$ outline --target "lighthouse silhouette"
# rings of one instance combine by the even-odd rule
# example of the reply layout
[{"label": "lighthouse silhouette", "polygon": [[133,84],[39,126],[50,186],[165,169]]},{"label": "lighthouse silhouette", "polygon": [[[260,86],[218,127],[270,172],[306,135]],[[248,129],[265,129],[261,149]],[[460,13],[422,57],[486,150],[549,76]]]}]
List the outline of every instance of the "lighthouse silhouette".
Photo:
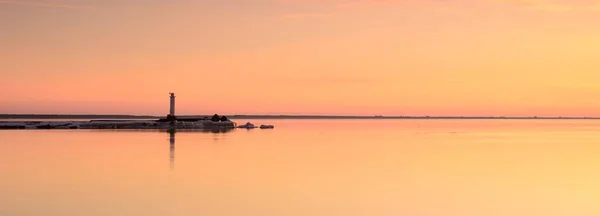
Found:
[{"label": "lighthouse silhouette", "polygon": [[170,107],[169,114],[167,116],[167,120],[170,121],[176,121],[175,110],[175,93],[170,92]]}]

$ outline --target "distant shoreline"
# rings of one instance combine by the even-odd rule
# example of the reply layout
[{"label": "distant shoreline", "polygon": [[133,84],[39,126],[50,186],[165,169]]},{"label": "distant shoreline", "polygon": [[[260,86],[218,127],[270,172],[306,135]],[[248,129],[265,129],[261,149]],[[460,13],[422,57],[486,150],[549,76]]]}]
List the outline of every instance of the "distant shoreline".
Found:
[{"label": "distant shoreline", "polygon": [[[489,116],[491,117],[481,116],[341,116],[319,115],[225,115],[231,119],[558,119],[575,119],[598,120],[600,117],[537,117],[533,116],[529,117]],[[107,115],[85,114],[76,114],[72,115],[58,114],[0,114],[0,119],[155,119],[164,118],[164,116],[140,115]],[[210,117],[213,115],[182,115],[177,118],[193,118]]]}]

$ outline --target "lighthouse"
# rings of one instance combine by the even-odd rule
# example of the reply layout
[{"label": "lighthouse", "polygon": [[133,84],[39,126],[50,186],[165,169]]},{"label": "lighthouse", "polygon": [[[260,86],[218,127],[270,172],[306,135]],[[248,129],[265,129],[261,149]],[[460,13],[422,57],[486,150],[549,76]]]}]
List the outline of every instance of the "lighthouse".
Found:
[{"label": "lighthouse", "polygon": [[170,110],[169,115],[173,116],[174,118],[175,114],[175,95],[174,93],[170,93]]},{"label": "lighthouse", "polygon": [[175,94],[173,93],[169,93],[170,95],[170,107],[169,116],[168,114],[167,119],[171,121],[175,121],[176,120],[175,111]]}]

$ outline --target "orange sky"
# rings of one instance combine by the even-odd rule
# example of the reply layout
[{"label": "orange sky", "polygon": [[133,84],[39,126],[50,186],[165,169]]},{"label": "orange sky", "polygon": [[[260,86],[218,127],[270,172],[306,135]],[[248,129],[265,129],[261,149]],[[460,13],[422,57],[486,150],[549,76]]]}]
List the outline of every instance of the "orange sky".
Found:
[{"label": "orange sky", "polygon": [[177,114],[293,114],[388,115],[489,115],[600,116],[600,62],[600,1],[502,0],[286,0],[160,1],[117,1],[49,0],[0,0],[0,113],[45,113],[166,114],[168,110],[168,92],[177,93]]}]

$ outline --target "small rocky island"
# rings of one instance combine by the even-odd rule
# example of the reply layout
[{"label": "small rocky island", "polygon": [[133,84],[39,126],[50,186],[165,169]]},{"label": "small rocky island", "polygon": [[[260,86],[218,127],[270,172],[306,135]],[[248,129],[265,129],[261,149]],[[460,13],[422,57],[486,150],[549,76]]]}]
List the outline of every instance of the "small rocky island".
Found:
[{"label": "small rocky island", "polygon": [[[0,121],[0,129],[210,129],[214,129],[255,128],[250,122],[238,127],[236,123],[230,120],[225,116],[220,116],[216,114],[211,117],[178,118],[175,114],[175,97],[174,93],[170,93],[170,111],[166,118],[161,118],[157,120],[101,120],[79,121]],[[261,125],[261,129],[268,128],[273,128],[273,125]]]}]

